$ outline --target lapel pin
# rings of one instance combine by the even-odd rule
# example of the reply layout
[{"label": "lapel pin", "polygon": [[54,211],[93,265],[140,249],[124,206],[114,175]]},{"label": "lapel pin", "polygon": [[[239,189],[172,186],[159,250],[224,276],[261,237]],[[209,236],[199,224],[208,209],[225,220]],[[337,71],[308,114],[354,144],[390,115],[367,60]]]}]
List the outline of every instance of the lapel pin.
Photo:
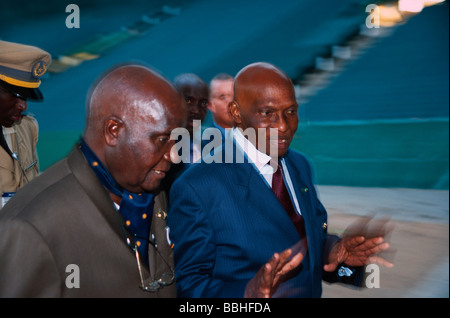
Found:
[{"label": "lapel pin", "polygon": [[322,225],[322,229],[325,230],[327,228],[327,224],[325,221]]},{"label": "lapel pin", "polygon": [[165,211],[161,210],[160,210],[157,215],[157,217],[158,217],[164,220],[167,218],[167,213]]}]

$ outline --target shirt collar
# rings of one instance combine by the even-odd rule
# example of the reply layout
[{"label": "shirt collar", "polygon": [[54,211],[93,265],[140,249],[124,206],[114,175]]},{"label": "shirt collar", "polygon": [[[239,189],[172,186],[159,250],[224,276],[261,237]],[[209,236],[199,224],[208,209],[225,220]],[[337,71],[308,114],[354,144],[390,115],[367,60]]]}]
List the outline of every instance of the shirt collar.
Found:
[{"label": "shirt collar", "polygon": [[234,127],[232,131],[233,131],[233,135],[235,139],[236,143],[247,156],[250,162],[254,164],[259,172],[266,165],[269,163],[272,158],[268,155],[258,150],[242,133],[240,129]]},{"label": "shirt collar", "polygon": [[13,125],[12,127],[7,127],[1,126],[3,131],[4,135],[8,134],[12,134],[15,133],[15,129]]}]

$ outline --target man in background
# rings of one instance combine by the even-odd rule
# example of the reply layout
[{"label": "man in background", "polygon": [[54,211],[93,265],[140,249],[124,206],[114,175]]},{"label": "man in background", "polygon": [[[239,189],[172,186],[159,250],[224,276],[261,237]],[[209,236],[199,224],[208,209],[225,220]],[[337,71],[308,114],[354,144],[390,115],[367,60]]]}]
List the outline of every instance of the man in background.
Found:
[{"label": "man in background", "polygon": [[209,91],[208,86],[204,80],[197,75],[192,73],[183,73],[174,78],[174,85],[183,97],[187,107],[187,125],[179,128],[187,128],[176,136],[176,143],[184,146],[177,150],[177,162],[172,167],[164,181],[164,186],[167,192],[170,193],[170,189],[174,181],[196,162],[199,162],[202,156],[202,149],[206,142],[202,140],[202,124],[206,116],[209,102]]},{"label": "man in background", "polygon": [[233,99],[233,90],[234,80],[232,76],[228,74],[224,73],[220,73],[215,76],[211,79],[209,86],[209,104],[208,108],[212,115],[215,127],[221,130],[223,134],[225,128],[232,128],[234,125],[234,120],[229,110],[229,104]]},{"label": "man in background", "polygon": [[205,81],[195,74],[191,73],[185,73],[177,76],[174,80],[174,85],[184,97],[188,111],[188,119],[186,128],[190,134],[190,138],[194,139],[195,135],[194,128],[194,120],[203,122],[206,116],[209,102],[209,91],[208,86]]},{"label": "man in background", "polygon": [[2,198],[0,208],[21,188],[39,174],[38,158],[36,149],[38,137],[38,123],[33,117],[24,114],[27,108],[27,101],[35,101],[39,102],[43,100],[43,96],[39,88],[41,82],[40,78],[46,71],[51,61],[50,54],[37,47],[4,41],[0,41],[0,162],[0,191]]}]

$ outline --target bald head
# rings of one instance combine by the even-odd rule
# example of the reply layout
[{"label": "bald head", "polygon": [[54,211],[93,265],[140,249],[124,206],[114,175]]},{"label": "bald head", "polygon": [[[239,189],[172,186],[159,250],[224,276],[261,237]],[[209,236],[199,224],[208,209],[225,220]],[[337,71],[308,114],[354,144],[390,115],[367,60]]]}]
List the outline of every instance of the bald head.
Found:
[{"label": "bald head", "polygon": [[170,147],[174,144],[170,139],[170,134],[173,129],[184,126],[186,119],[186,107],[181,96],[174,86],[166,79],[149,68],[139,65],[126,65],[115,68],[107,73],[92,87],[87,106],[86,128],[84,134],[85,141],[97,155],[117,182],[126,189],[132,192],[152,191],[157,186],[170,166]]},{"label": "bald head", "polygon": [[91,140],[97,136],[99,131],[103,129],[103,123],[109,118],[116,118],[125,122],[134,121],[145,115],[149,115],[155,118],[162,125],[168,118],[173,117],[174,106],[177,106],[181,97],[169,81],[157,73],[146,67],[138,65],[127,65],[113,69],[107,73],[92,86],[87,106],[87,114],[86,121],[85,138]]},{"label": "bald head", "polygon": [[294,89],[291,80],[282,70],[271,64],[263,62],[257,62],[249,65],[240,70],[236,76],[235,79],[234,89],[235,99],[243,104],[247,104],[251,102],[256,98],[261,98],[262,93],[263,95],[270,96],[274,94],[274,90],[284,89],[291,90],[294,94]]}]

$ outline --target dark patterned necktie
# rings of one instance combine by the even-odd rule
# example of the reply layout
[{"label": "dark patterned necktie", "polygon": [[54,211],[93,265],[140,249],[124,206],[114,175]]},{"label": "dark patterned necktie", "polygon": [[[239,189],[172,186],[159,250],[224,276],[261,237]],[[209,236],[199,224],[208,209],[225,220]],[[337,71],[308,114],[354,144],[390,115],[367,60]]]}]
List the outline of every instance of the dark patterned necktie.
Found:
[{"label": "dark patterned necktie", "polygon": [[273,175],[272,182],[272,190],[286,211],[297,230],[297,231],[302,239],[306,239],[306,235],[304,221],[303,217],[296,212],[293,205],[288,191],[286,187],[283,179],[281,162],[278,162],[278,167],[276,171]]}]

